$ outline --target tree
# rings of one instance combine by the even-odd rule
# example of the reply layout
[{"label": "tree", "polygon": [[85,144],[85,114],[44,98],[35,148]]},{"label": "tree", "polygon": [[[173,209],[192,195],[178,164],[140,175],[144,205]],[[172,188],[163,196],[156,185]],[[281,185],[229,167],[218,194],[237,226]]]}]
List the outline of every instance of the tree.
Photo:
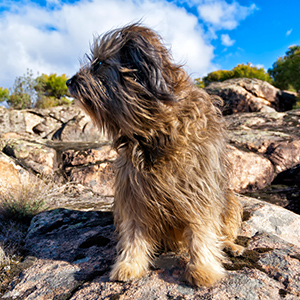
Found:
[{"label": "tree", "polygon": [[64,96],[68,96],[68,89],[66,85],[67,77],[64,73],[60,76],[57,76],[57,74],[49,74],[51,75],[42,74],[41,76],[37,77],[36,82],[35,89],[38,94],[37,100],[34,107],[43,108],[67,104],[70,104],[70,100],[69,100]]},{"label": "tree", "polygon": [[[210,83],[215,82],[220,82],[224,81],[228,79],[237,78],[255,78],[272,83],[272,79],[269,74],[265,72],[266,71],[262,68],[257,68],[249,63],[247,64],[240,64],[235,67],[231,70],[221,70],[215,71],[210,73],[202,79],[204,84],[204,86],[208,86]],[[196,79],[196,82],[202,80],[200,79]]]},{"label": "tree", "polygon": [[300,46],[295,45],[289,47],[289,49],[284,57],[279,57],[272,67],[267,71],[274,80],[274,85],[279,88],[283,90],[293,90],[300,91]]},{"label": "tree", "polygon": [[13,108],[17,109],[21,109],[30,108],[34,102],[36,97],[36,92],[34,88],[34,87],[36,83],[31,70],[27,69],[27,73],[22,76],[16,78],[11,94],[7,100],[7,103]]},{"label": "tree", "polygon": [[9,90],[6,88],[4,88],[0,87],[0,102],[8,101],[9,97]]},{"label": "tree", "polygon": [[57,76],[57,74],[49,74],[51,75],[42,74],[41,76],[37,77],[36,82],[37,80],[37,84],[35,88],[38,91],[42,92],[45,95],[43,96],[54,97],[58,99],[59,99],[64,96],[68,95],[68,89],[66,85],[67,78],[65,74],[60,75],[62,76]]}]

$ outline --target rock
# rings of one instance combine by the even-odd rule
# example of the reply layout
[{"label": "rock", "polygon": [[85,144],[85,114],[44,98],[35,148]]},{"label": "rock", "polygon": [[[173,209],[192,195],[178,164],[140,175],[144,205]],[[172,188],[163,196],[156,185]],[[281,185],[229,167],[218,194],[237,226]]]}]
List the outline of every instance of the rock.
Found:
[{"label": "rock", "polygon": [[257,200],[253,198],[246,197],[240,196],[241,201],[243,205],[244,211],[244,219],[247,219],[243,223],[242,229],[243,235],[250,237],[255,235],[258,232],[266,232],[264,233],[275,235],[286,242],[287,244],[290,243],[300,248],[300,216],[283,208],[276,205],[273,205],[266,202]]},{"label": "rock", "polygon": [[296,186],[300,187],[300,164],[299,164],[279,174],[278,175],[276,178],[275,183],[282,184],[293,186],[297,185]]},{"label": "rock", "polygon": [[70,121],[62,128],[59,139],[63,141],[80,141],[93,142],[97,141],[104,140],[106,139],[104,135],[99,131],[97,127],[93,125],[90,118],[85,115],[84,116],[80,116],[80,117]]},{"label": "rock", "polygon": [[95,192],[103,196],[114,196],[114,172],[113,167],[111,162],[105,162],[100,164],[80,167],[76,168],[73,168],[67,173],[69,177],[70,181],[79,183],[86,186],[90,187]]},{"label": "rock", "polygon": [[0,106],[0,135],[10,132],[25,133],[35,134],[40,137],[49,139],[70,140],[75,140],[94,141],[105,138],[103,136],[92,123],[90,119],[80,108],[73,105],[70,106],[56,107],[45,109],[10,110]]},{"label": "rock", "polygon": [[[264,153],[269,145],[274,142],[300,140],[300,109],[299,109],[281,113],[276,112],[270,113],[265,113],[261,112],[255,113],[249,113],[237,114],[225,117],[228,125],[228,131],[230,142],[240,147],[243,147],[250,150],[259,151],[260,153]],[[256,140],[257,145],[253,147],[252,145],[248,143],[247,139],[251,139],[250,143]]]},{"label": "rock", "polygon": [[273,113],[277,111],[273,108],[266,105],[264,105],[260,110],[260,112],[271,113]]},{"label": "rock", "polygon": [[[226,117],[228,125],[228,134],[230,145],[239,149],[229,153],[231,159],[233,163],[233,185],[236,191],[241,192],[264,188],[270,184],[274,178],[286,170],[290,170],[300,164],[300,109],[291,111],[283,113],[274,112],[268,113],[262,112],[237,114]],[[252,185],[251,181],[255,176],[257,184]],[[238,181],[243,177],[244,183]],[[258,179],[261,173],[262,179]],[[248,186],[246,183],[249,178]]]},{"label": "rock", "polygon": [[273,144],[272,148],[280,143],[290,139],[290,135],[277,131],[267,131],[258,129],[244,128],[245,129],[240,129],[229,131],[228,134],[231,143],[236,146],[242,149],[256,153],[266,154],[269,147]]},{"label": "rock", "polygon": [[248,152],[239,150],[235,147],[229,146],[229,160],[231,163],[232,167],[231,188],[235,191],[240,192],[251,191],[263,188],[271,184],[274,178],[274,169],[272,163],[266,158],[261,155],[252,152]]},{"label": "rock", "polygon": [[6,154],[18,160],[20,164],[32,170],[36,173],[45,175],[49,175],[53,173],[56,168],[56,151],[42,144],[30,142],[24,140],[14,139],[8,139],[6,140],[2,139],[2,151]]},{"label": "rock", "polygon": [[75,182],[70,182],[58,188],[58,194],[51,195],[51,199],[46,200],[50,208],[64,208],[72,210],[89,211],[112,211],[114,199],[112,196],[107,196],[94,192],[92,188],[79,184]]},{"label": "rock", "polygon": [[283,111],[292,110],[297,100],[298,94],[294,92],[286,91],[279,91],[277,95],[277,96],[279,100],[279,111]]},{"label": "rock", "polygon": [[76,106],[70,105],[71,106],[56,107],[48,109],[35,109],[30,111],[40,115],[44,118],[42,122],[36,125],[33,129],[33,131],[43,137],[47,137],[49,139],[53,139],[67,141],[96,141],[103,138],[103,136],[96,128],[92,123],[90,118],[83,111],[83,110]]},{"label": "rock", "polygon": [[80,266],[84,265],[89,267],[91,272],[94,268],[95,259],[98,264],[103,261],[104,255],[108,255],[105,260],[112,260],[107,258],[116,254],[110,248],[114,246],[116,241],[114,234],[113,219],[111,212],[85,212],[63,209],[55,209],[55,210],[43,212],[33,218],[26,237],[25,246],[31,254],[39,258],[43,258],[59,260],[63,260],[69,262],[75,262]]},{"label": "rock", "polygon": [[228,255],[223,263],[227,271],[227,277],[211,288],[201,287],[197,288],[187,285],[183,279],[185,264],[184,259],[178,254],[168,252],[160,254],[154,261],[154,265],[143,278],[126,283],[109,281],[108,274],[116,254],[115,248],[116,240],[111,213],[97,212],[82,212],[63,209],[58,209],[41,213],[33,218],[25,240],[25,246],[30,256],[36,257],[32,264],[22,271],[5,290],[0,290],[0,297],[3,291],[2,299],[79,299],[135,299],[139,300],[150,299],[235,299],[298,299],[300,295],[299,273],[300,263],[300,250],[299,246],[300,236],[300,216],[279,207],[253,199],[241,197],[244,208],[244,220],[238,242],[248,247],[243,255],[235,258]]},{"label": "rock", "polygon": [[[9,292],[3,295],[2,299],[58,299],[55,297],[62,297],[60,299],[66,299],[71,291],[78,287],[80,280],[76,275],[81,269],[75,265],[72,265],[62,261],[50,261],[47,263],[38,260],[31,269],[32,273],[24,272],[22,278],[18,279],[18,285],[20,288],[12,292]],[[39,285],[36,285],[37,281]]]},{"label": "rock", "polygon": [[271,162],[275,165],[276,170],[275,168],[277,174],[292,168],[299,164],[300,164],[300,138],[299,140],[279,142],[270,144],[266,151],[266,153]]},{"label": "rock", "polygon": [[116,152],[112,149],[110,143],[103,143],[102,146],[96,149],[82,150],[74,151],[76,150],[68,150],[63,152],[63,168],[66,168],[72,166],[81,166],[89,164],[94,164],[98,162],[103,163],[101,162],[112,161],[116,158],[117,155]]},{"label": "rock", "polygon": [[17,189],[22,181],[25,181],[29,179],[30,175],[29,173],[20,166],[11,158],[0,151],[0,174],[5,174],[5,176],[0,176],[0,193],[4,193],[8,191]]},{"label": "rock", "polygon": [[114,180],[113,162],[116,157],[116,153],[111,148],[111,144],[103,144],[103,147],[96,149],[92,149],[85,151],[78,151],[68,150],[63,153],[63,168],[70,181],[74,181],[87,186],[91,187],[93,191],[102,195],[106,196],[110,196],[114,195],[114,188],[113,190]]},{"label": "rock", "polygon": [[51,117],[45,117],[42,121],[32,128],[32,131],[39,136],[43,138],[45,138],[52,139],[53,135],[58,131],[60,130],[63,125],[63,123]]},{"label": "rock", "polygon": [[69,105],[71,106],[59,106],[50,108],[40,109],[38,109],[34,108],[26,110],[29,112],[40,116],[45,119],[46,118],[50,117],[55,120],[56,120],[61,123],[66,123],[77,118],[77,117],[81,117],[85,115],[84,114],[82,110],[78,107],[74,105]]},{"label": "rock", "polygon": [[[5,120],[13,126],[0,126],[0,131],[7,130],[0,137],[0,149],[4,149],[5,153],[12,156],[20,164],[39,174],[51,174],[59,167],[59,172],[54,173],[65,175],[59,177],[60,181],[65,180],[71,180],[91,188],[96,193],[102,193],[106,196],[113,194],[113,186],[114,176],[112,164],[115,158],[115,153],[111,152],[112,157],[106,157],[109,153],[108,146],[103,148],[105,137],[97,129],[86,115],[77,107],[71,106],[67,107],[57,107],[49,109],[34,109],[19,111],[0,109],[0,120]],[[233,175],[232,186],[236,192],[248,192],[268,186],[274,178],[284,172],[296,167],[299,163],[300,129],[300,109],[286,112],[277,112],[265,105],[261,112],[236,114],[225,117],[228,124],[228,135],[231,146],[230,157],[233,163]],[[255,81],[243,82],[243,84],[255,97],[270,97],[275,95],[273,87],[261,85]],[[233,82],[241,89],[242,83]],[[213,95],[214,100],[218,102],[219,96]],[[17,141],[13,146],[9,140]]]},{"label": "rock", "polygon": [[30,112],[25,111],[24,114],[25,128],[25,132],[30,133],[36,133],[33,130],[37,125],[44,121],[44,119],[38,115],[35,114]]},{"label": "rock", "polygon": [[4,109],[6,108],[0,106],[0,135],[4,133],[12,131],[15,132],[21,132],[26,131],[26,127],[25,122],[24,115],[23,111],[17,110],[12,110]]},{"label": "rock", "polygon": [[285,91],[281,91],[267,82],[256,79],[242,78],[238,78],[234,79],[230,79],[222,82],[213,82],[204,89],[211,95],[216,95],[221,97],[225,103],[224,110],[225,115],[241,112],[257,112],[262,110],[266,111],[265,107],[268,106],[277,110],[278,111],[284,111],[291,110],[296,102],[296,95]]}]

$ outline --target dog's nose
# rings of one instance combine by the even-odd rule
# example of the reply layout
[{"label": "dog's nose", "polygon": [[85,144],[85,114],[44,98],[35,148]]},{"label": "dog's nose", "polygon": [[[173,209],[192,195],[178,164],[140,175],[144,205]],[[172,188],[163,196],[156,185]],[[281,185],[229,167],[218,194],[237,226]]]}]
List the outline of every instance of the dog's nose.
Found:
[{"label": "dog's nose", "polygon": [[73,77],[69,79],[66,81],[66,84],[68,87],[71,86]]}]

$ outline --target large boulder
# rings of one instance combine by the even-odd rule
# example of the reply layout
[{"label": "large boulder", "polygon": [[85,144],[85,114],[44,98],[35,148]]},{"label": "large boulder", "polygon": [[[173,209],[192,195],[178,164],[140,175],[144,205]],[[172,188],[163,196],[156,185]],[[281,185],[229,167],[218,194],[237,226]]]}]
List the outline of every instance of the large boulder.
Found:
[{"label": "large boulder", "polygon": [[55,150],[46,146],[41,143],[34,142],[30,142],[25,140],[14,138],[2,138],[0,145],[0,149],[4,153],[14,158],[24,167],[33,171],[38,174],[49,175],[53,173],[57,167],[56,162],[57,162]]},{"label": "large boulder", "polygon": [[229,146],[228,153],[230,162],[232,166],[231,179],[231,188],[235,191],[240,192],[251,191],[261,189],[271,184],[274,178],[274,168],[271,162],[266,158],[259,154],[254,153],[249,151],[243,151],[236,148],[232,146]]},{"label": "large boulder", "polygon": [[25,110],[10,110],[0,106],[0,135],[7,132],[26,132],[33,133],[32,128],[38,124],[38,123],[43,121],[43,118],[39,116],[35,115],[33,115]]},{"label": "large boulder", "polygon": [[222,299],[227,300],[236,298],[241,299],[299,299],[300,295],[299,273],[300,265],[300,216],[279,207],[263,202],[244,197],[240,199],[244,206],[244,218],[238,242],[247,247],[243,255],[237,258],[227,255],[222,264],[227,270],[227,277],[210,288],[203,287],[197,288],[186,284],[183,278],[186,262],[181,255],[169,252],[163,253],[156,257],[153,267],[140,279],[125,283],[121,282],[113,282],[109,280],[109,272],[115,258],[117,237],[114,232],[113,219],[110,212],[84,212],[61,209],[43,212],[33,218],[25,239],[25,247],[29,256],[19,264],[19,268],[23,266],[23,271],[15,277],[11,284],[3,286],[0,292],[1,299],[68,299],[72,300],[91,299],[134,299],[138,300],[153,299]]},{"label": "large boulder", "polygon": [[71,104],[70,106],[56,107],[45,109],[10,110],[0,106],[0,136],[4,134],[13,132],[30,134],[30,135],[51,140],[76,141],[95,141],[103,138],[103,136],[93,124],[88,116],[79,108]]},{"label": "large boulder", "polygon": [[234,146],[244,151],[250,151],[254,153],[262,155],[270,161],[274,167],[275,175],[292,168],[300,164],[300,109],[281,113],[276,112],[268,113],[264,112],[237,114],[226,117],[228,128],[228,134],[230,143]]},{"label": "large boulder", "polygon": [[285,91],[282,91],[276,88],[267,82],[256,79],[242,78],[238,78],[234,79],[230,79],[222,82],[213,82],[204,89],[211,95],[218,96],[222,98],[225,103],[223,113],[226,115],[241,112],[257,112],[262,110],[266,107],[270,107],[278,111],[284,111],[291,110],[296,102],[296,94]]},{"label": "large boulder", "polygon": [[[96,193],[111,196],[113,192],[113,183],[114,179],[113,164],[116,154],[110,150],[109,141],[103,142],[105,138],[85,115],[75,106],[38,110],[34,109],[19,111],[0,109],[2,120],[6,120],[9,126],[5,126],[0,121],[0,129],[3,133],[0,137],[0,151],[13,158],[20,166],[39,174],[53,174],[56,169],[61,180],[70,180],[90,188]],[[267,111],[252,113],[234,114],[226,117],[230,145],[229,150],[229,156],[233,166],[231,186],[237,192],[243,192],[259,190],[271,184],[272,180],[281,174],[297,167],[300,163],[300,120],[300,109],[286,112]],[[267,89],[259,89],[255,86],[251,89],[259,96],[273,94]],[[104,142],[108,144],[104,148]]]},{"label": "large boulder", "polygon": [[114,195],[114,172],[113,163],[117,155],[111,148],[110,143],[105,143],[102,145],[95,149],[81,150],[67,150],[62,153],[62,168],[64,173],[70,181],[79,183],[89,187],[95,192],[104,196],[110,196]]}]

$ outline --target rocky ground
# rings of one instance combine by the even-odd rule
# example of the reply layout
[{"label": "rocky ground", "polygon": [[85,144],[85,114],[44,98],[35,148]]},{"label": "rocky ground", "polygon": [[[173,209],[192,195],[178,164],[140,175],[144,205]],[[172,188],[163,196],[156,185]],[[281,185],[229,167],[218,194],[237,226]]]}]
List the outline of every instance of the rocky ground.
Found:
[{"label": "rocky ground", "polygon": [[201,287],[197,288],[187,285],[183,279],[183,275],[185,263],[183,258],[175,253],[164,253],[156,257],[154,265],[144,278],[129,283],[111,282],[108,277],[110,267],[115,256],[116,237],[114,231],[112,214],[108,212],[92,211],[86,212],[61,208],[41,213],[33,218],[25,239],[25,247],[28,251],[25,259],[12,269],[16,276],[10,282],[4,279],[2,289],[2,299],[138,299],[142,300],[147,299],[247,299],[300,299],[300,279],[299,275],[300,263],[300,216],[278,206],[244,197],[240,197],[244,207],[244,220],[238,241],[242,245],[248,247],[242,257],[235,258],[228,255],[223,263],[227,270],[227,277],[211,288]]},{"label": "rocky ground", "polygon": [[[183,281],[184,258],[175,253],[162,253],[156,257],[154,265],[144,278],[130,283],[110,282],[108,278],[109,269],[115,256],[116,239],[111,211],[113,196],[114,161],[116,154],[110,148],[110,144],[91,123],[88,117],[75,107],[17,111],[0,108],[0,175],[0,194],[16,190],[22,182],[30,182],[35,178],[44,182],[43,177],[50,178],[58,188],[47,197],[48,210],[37,214],[23,233],[21,251],[16,255],[8,255],[0,234],[0,278],[0,299],[210,299],[300,299],[300,204],[300,110],[278,112],[270,106],[260,106],[260,111],[226,116],[228,126],[229,152],[233,173],[231,185],[234,190],[267,201],[261,201],[240,195],[244,208],[244,219],[238,242],[248,248],[241,258],[233,258],[228,254],[223,263],[228,272],[227,277],[212,288],[193,288]],[[0,218],[0,227],[8,225]]]}]

